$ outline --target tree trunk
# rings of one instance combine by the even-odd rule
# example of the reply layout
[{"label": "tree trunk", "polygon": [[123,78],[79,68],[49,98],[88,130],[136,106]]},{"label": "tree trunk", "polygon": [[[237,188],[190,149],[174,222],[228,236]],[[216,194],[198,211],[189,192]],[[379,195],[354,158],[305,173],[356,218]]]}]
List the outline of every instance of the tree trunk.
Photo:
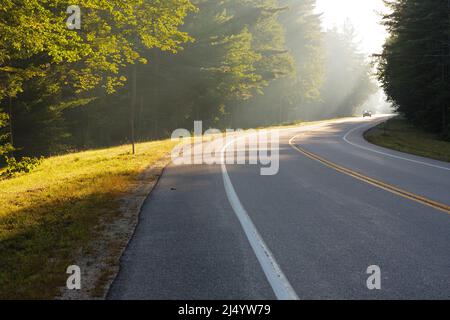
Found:
[{"label": "tree trunk", "polygon": [[137,99],[137,67],[136,63],[135,63],[132,68],[132,90],[131,105],[130,120],[131,138],[132,150],[132,154],[135,155],[135,114]]},{"label": "tree trunk", "polygon": [[142,141],[144,135],[143,134],[142,124],[143,120],[144,101],[144,96],[142,95],[141,94],[140,99],[139,107],[138,116],[137,133],[138,141]]},{"label": "tree trunk", "polygon": [[[14,143],[13,124],[13,119],[12,102],[12,98],[10,95],[9,100],[9,110],[8,114],[9,120],[8,119],[9,125],[9,133],[10,143],[12,147],[14,147]],[[12,156],[14,156],[14,148],[11,152]]]}]

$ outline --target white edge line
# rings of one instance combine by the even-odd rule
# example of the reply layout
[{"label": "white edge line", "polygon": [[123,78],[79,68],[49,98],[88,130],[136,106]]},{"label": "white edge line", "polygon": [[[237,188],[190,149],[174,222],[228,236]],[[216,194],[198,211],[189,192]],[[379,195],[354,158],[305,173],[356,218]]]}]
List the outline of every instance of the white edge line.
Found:
[{"label": "white edge line", "polygon": [[[247,138],[244,136],[232,140],[225,145],[221,151],[221,167],[224,184],[227,197],[237,217],[264,272],[266,277],[270,284],[278,300],[299,300],[299,298],[279,266],[270,250],[265,243],[242,204],[234,188],[226,167],[225,154],[227,148],[240,139]],[[359,145],[348,140],[348,136],[359,129],[373,125],[372,123],[354,128],[345,134],[343,140],[349,144],[361,149],[380,154],[390,157],[407,161],[418,164],[445,170],[450,171],[450,168],[448,168],[398,156],[379,151]],[[289,128],[285,129],[281,129],[275,130],[280,132],[297,130],[300,128]],[[295,135],[290,142],[297,137]]]},{"label": "white edge line", "polygon": [[[226,194],[230,204],[237,217],[256,256],[270,285],[278,300],[299,300],[298,296],[279,266],[270,250],[265,243],[242,204],[234,188],[226,167],[225,154],[227,148],[232,144],[239,140],[248,137],[245,134],[244,136],[233,139],[224,146],[221,151],[221,168]],[[295,131],[301,129],[298,127],[286,128],[271,130],[280,132],[291,131]],[[316,127],[320,127],[323,124],[314,124],[314,125],[303,127],[311,129]]]},{"label": "white edge line", "polygon": [[266,277],[272,288],[278,300],[299,300],[299,298],[292,287],[276,261],[274,257],[262,238],[242,204],[233,186],[226,167],[225,152],[230,145],[238,140],[247,137],[245,136],[231,141],[224,146],[221,151],[221,166],[224,184],[228,199],[235,213],[238,218],[254,252],[264,272]]},{"label": "white edge line", "polygon": [[398,156],[380,151],[365,147],[355,143],[348,140],[348,136],[354,132],[365,127],[368,127],[372,125],[376,126],[379,124],[375,124],[371,123],[370,125],[368,124],[354,128],[347,132],[343,138],[344,141],[351,145],[364,150],[373,152],[379,154],[394,158],[410,162],[427,166],[431,167],[448,171],[450,171],[450,168],[445,167],[432,164],[416,160],[410,159],[404,157]]}]

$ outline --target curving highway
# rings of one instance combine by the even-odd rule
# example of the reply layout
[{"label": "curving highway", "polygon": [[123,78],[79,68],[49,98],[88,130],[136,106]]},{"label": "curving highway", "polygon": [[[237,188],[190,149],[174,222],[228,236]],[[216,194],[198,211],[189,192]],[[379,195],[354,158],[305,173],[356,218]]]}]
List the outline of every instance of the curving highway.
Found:
[{"label": "curving highway", "polygon": [[[388,117],[380,116],[373,119],[351,118],[280,130],[280,167],[277,175],[262,176],[258,165],[199,165],[169,166],[144,206],[136,232],[121,261],[121,270],[109,293],[109,299],[386,299],[450,299],[450,164],[405,154],[368,144],[362,137],[364,131]],[[368,266],[377,265],[381,270],[381,290],[368,290],[366,283]],[[223,144],[222,151],[226,152],[227,145]]]}]

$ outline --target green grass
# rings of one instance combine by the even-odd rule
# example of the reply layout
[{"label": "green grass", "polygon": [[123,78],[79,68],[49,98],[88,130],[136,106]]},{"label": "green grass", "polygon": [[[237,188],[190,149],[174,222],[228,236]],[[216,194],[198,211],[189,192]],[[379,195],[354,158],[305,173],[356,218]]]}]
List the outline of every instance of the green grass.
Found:
[{"label": "green grass", "polygon": [[386,124],[382,124],[366,132],[365,139],[372,143],[384,147],[407,153],[443,161],[450,162],[450,142],[441,140],[435,135],[427,133],[410,125],[407,121],[399,117],[397,117],[388,121]]},{"label": "green grass", "polygon": [[67,266],[71,265],[81,250],[87,250],[90,241],[95,238],[102,227],[100,222],[115,218],[119,212],[119,200],[128,192],[140,173],[166,155],[176,143],[169,141],[138,144],[136,156],[129,155],[130,146],[124,146],[71,154],[47,159],[33,172],[7,180],[0,180],[0,299],[39,299],[52,298],[58,295],[58,288],[65,285]]}]

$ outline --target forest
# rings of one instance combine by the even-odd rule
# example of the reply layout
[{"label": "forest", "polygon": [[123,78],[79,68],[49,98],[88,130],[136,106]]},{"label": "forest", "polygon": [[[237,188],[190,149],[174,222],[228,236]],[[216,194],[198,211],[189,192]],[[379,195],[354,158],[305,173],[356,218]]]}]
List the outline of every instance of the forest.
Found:
[{"label": "forest", "polygon": [[[20,158],[56,155],[79,150],[166,138],[177,128],[192,128],[194,120],[203,120],[204,127],[225,128],[246,128],[353,115],[377,89],[371,58],[359,52],[356,33],[350,23],[328,30],[321,28],[321,14],[315,11],[315,0],[163,0],[79,0],[81,11],[81,28],[73,30],[66,27],[68,1],[39,0],[22,2],[7,0],[0,3],[0,155],[2,163]],[[384,85],[392,99],[403,105],[417,100],[410,95],[406,97],[396,95],[397,85],[391,84],[389,53],[402,54],[391,39],[381,62]],[[386,17],[386,22],[395,34],[398,22],[392,17]],[[433,108],[448,97],[448,92],[441,97],[435,97],[428,108]],[[421,95],[431,94],[444,83],[438,82]],[[432,34],[437,40],[444,35]],[[428,79],[416,79],[418,84]],[[418,50],[425,47],[418,43]],[[429,63],[421,67],[429,69]]]},{"label": "forest", "polygon": [[383,22],[390,33],[390,37],[384,46],[384,50],[378,61],[379,66],[378,75],[383,88],[389,99],[400,114],[404,115],[409,121],[416,126],[438,135],[443,139],[450,141],[450,87],[449,76],[450,54],[450,0],[390,0],[385,2],[389,7],[391,12],[383,17]]}]

